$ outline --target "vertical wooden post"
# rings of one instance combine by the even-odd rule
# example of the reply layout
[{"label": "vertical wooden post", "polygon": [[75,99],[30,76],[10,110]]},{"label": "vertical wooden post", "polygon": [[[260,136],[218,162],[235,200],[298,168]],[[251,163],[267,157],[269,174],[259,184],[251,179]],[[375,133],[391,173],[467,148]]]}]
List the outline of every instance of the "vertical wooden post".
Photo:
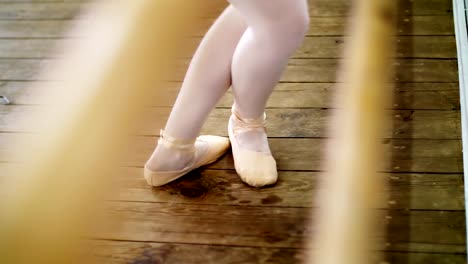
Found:
[{"label": "vertical wooden post", "polygon": [[371,209],[378,205],[377,193],[383,184],[376,173],[382,162],[382,148],[380,144],[383,130],[385,124],[384,107],[390,103],[389,79],[392,65],[390,58],[393,53],[392,33],[394,28],[396,7],[393,0],[355,0],[353,14],[350,20],[350,41],[346,46],[345,59],[337,77],[340,82],[335,101],[337,109],[332,119],[331,128],[331,139],[327,149],[325,168],[327,172],[322,175],[321,182],[323,193],[319,193],[312,246],[312,252],[307,260],[310,264],[359,264],[370,263],[370,248],[376,242],[374,233],[378,227],[376,219],[376,211]]},{"label": "vertical wooden post", "polygon": [[119,160],[119,153],[123,152],[132,132],[144,109],[144,99],[157,88],[161,79],[165,78],[167,66],[171,64],[171,54],[177,50],[187,26],[192,24],[192,14],[196,5],[190,1],[180,1],[140,0],[136,1],[118,0],[99,3],[83,16],[72,34],[81,37],[65,48],[60,60],[42,74],[42,79],[59,80],[53,84],[49,82],[38,84],[37,90],[49,85],[56,85],[59,93],[48,95],[56,98],[55,103],[49,107],[48,115],[32,115],[29,122],[47,122],[46,130],[36,135],[27,145],[20,141],[11,143],[25,157],[9,179],[2,179],[0,207],[0,263],[16,264],[23,263],[57,264],[70,263],[91,263],[77,258],[81,252],[77,247],[86,229],[98,219],[104,191],[111,189],[108,185]]}]

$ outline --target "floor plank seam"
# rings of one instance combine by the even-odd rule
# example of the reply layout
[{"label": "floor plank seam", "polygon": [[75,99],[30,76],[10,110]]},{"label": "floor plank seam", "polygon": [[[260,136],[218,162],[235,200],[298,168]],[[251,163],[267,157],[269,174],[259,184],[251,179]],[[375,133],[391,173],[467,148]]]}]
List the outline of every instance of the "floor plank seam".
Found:
[{"label": "floor plank seam", "polygon": [[[378,171],[378,173],[389,174],[418,174],[425,175],[423,174],[434,175],[458,175],[462,176],[464,172],[434,172],[412,171]],[[320,173],[325,172],[327,171],[319,170],[291,170],[279,169],[278,172],[291,172]],[[0,164],[10,164],[21,165],[24,164],[20,161],[10,161],[0,160]],[[235,171],[235,169],[231,169],[209,168],[205,168],[204,171]],[[120,166],[118,167],[124,169],[126,168],[143,169],[143,166]]]},{"label": "floor plank seam", "polygon": [[[135,240],[123,239],[101,238],[98,237],[94,238],[87,238],[91,240],[102,241],[125,242],[141,243],[170,244],[177,244],[199,246],[203,246],[226,247],[252,248],[278,249],[297,250],[305,250],[309,248],[305,246],[301,247],[290,247],[280,246],[282,247],[269,246],[239,245],[214,244],[210,243],[200,243],[178,242],[155,241],[151,240]],[[441,251],[442,252],[434,251],[404,251],[382,250],[375,250],[372,252],[388,252],[411,253],[430,253],[435,254],[458,255],[465,255],[465,252],[457,252],[449,253]],[[458,246],[463,244],[437,244],[440,245],[454,245]],[[430,244],[435,244],[434,242]]]},{"label": "floor plank seam", "polygon": [[230,247],[249,248],[253,248],[284,249],[289,249],[293,250],[297,249],[301,249],[302,248],[286,247],[273,247],[257,246],[229,245],[216,244],[204,243],[200,243],[178,242],[157,242],[149,240],[134,240],[120,239],[98,238],[91,238],[92,240],[105,241],[125,242],[146,243],[150,243],[171,244],[179,244],[186,245],[205,246],[226,247]]},{"label": "floor plank seam", "polygon": [[[175,204],[180,205],[213,206],[234,207],[257,208],[283,208],[308,209],[313,209],[318,207],[313,206],[309,207],[299,206],[279,206],[261,205],[239,204],[221,204],[223,205],[217,204],[200,203],[194,202],[195,203],[174,202],[167,202],[149,201],[127,200],[121,200],[117,199],[115,200],[106,200],[110,203],[121,203],[119,202],[127,203],[150,204]],[[435,209],[421,209],[399,208],[374,208],[371,210],[390,212],[406,212],[408,211],[415,212],[465,212],[465,210]]]}]

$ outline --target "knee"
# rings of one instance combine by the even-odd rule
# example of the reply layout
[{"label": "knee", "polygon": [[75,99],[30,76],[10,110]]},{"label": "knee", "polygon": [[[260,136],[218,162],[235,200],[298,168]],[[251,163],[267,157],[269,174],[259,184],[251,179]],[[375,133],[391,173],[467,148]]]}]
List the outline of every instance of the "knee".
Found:
[{"label": "knee", "polygon": [[298,48],[301,44],[309,29],[309,25],[310,21],[309,16],[307,10],[299,10],[297,11],[286,12],[279,18],[274,20],[270,25],[269,35],[272,37],[274,42],[280,45],[288,45],[290,49],[294,49]]},{"label": "knee", "polygon": [[287,17],[286,22],[288,24],[291,34],[293,34],[295,38],[301,41],[303,40],[309,29],[310,20],[309,15],[307,11],[297,11],[299,12],[295,12]]}]

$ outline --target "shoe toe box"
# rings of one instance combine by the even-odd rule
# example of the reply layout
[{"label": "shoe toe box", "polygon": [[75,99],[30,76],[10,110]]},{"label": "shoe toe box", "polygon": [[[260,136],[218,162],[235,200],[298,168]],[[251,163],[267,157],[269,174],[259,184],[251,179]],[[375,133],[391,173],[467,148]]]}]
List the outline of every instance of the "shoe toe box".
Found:
[{"label": "shoe toe box", "polygon": [[227,150],[230,146],[230,143],[229,138],[218,136],[207,135],[203,135],[198,137],[198,140],[205,142],[209,145],[209,150],[214,154],[218,154],[220,155],[227,151]]},{"label": "shoe toe box", "polygon": [[236,167],[237,172],[243,181],[249,185],[255,187],[261,187],[272,184],[276,183],[278,177],[277,172],[276,163],[273,157],[269,155],[258,153],[254,153],[251,155],[246,155],[242,156],[242,161],[239,162],[239,166]]}]

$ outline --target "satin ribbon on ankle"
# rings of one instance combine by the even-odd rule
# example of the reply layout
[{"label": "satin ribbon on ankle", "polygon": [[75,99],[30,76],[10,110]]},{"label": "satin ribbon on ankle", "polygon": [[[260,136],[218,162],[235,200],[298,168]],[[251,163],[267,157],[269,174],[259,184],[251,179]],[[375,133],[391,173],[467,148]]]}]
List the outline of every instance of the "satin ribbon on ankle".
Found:
[{"label": "satin ribbon on ankle", "polygon": [[173,149],[195,152],[195,145],[196,138],[194,139],[181,139],[170,136],[165,134],[163,129],[161,129],[160,132],[160,137],[158,141],[159,144],[163,144],[165,147]]},{"label": "satin ribbon on ankle", "polygon": [[233,107],[232,112],[232,113],[235,118],[237,122],[233,129],[235,133],[240,133],[243,131],[259,130],[263,130],[266,131],[265,125],[266,121],[266,113],[264,112],[262,117],[256,118],[242,118],[238,112],[234,110],[234,108]]}]

